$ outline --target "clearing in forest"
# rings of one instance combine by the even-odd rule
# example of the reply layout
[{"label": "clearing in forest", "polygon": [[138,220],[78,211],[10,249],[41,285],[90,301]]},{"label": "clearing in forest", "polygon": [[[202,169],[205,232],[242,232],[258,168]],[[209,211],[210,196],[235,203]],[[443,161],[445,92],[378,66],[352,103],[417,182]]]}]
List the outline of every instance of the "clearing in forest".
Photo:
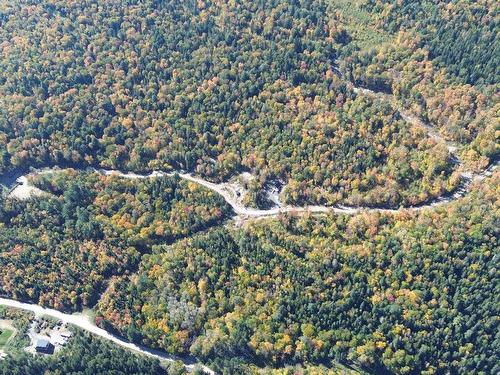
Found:
[{"label": "clearing in forest", "polygon": [[16,331],[16,330],[13,326],[11,321],[9,320],[0,320],[0,350],[4,348],[7,344],[9,340],[13,337]]}]

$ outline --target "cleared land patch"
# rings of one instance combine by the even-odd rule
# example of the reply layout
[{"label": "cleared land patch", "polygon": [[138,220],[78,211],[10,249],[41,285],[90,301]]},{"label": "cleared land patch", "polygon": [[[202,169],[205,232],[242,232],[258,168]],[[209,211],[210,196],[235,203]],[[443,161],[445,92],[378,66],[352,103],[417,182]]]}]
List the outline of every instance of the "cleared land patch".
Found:
[{"label": "cleared land patch", "polygon": [[11,338],[15,335],[16,330],[12,325],[11,321],[7,320],[0,320],[0,349],[3,349]]}]

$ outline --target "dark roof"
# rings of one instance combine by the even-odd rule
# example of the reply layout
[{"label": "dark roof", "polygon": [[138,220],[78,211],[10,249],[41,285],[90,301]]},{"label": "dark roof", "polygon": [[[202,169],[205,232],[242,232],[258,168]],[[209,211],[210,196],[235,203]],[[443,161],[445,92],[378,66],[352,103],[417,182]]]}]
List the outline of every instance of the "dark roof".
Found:
[{"label": "dark roof", "polygon": [[46,348],[50,346],[51,345],[49,341],[46,339],[38,339],[36,343],[36,348]]}]

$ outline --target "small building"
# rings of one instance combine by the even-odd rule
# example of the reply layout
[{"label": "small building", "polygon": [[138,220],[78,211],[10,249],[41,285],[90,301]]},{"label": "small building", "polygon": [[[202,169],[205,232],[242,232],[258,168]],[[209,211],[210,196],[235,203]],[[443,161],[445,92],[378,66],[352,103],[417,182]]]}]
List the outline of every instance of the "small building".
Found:
[{"label": "small building", "polygon": [[53,354],[54,350],[54,345],[50,343],[51,342],[46,339],[38,339],[35,345],[35,348],[36,352],[41,353],[49,354]]}]

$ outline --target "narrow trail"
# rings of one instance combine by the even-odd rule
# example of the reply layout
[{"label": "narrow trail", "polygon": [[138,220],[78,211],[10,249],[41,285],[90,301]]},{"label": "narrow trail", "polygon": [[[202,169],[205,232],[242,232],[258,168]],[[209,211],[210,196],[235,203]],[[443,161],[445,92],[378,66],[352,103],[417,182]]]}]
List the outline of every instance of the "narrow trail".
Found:
[{"label": "narrow trail", "polygon": [[[457,162],[461,163],[462,161],[457,153],[458,147],[455,143],[444,139],[439,133],[436,128],[427,123],[425,123],[422,119],[408,111],[398,107],[398,111],[402,119],[406,122],[416,127],[419,127],[425,130],[429,138],[430,138],[438,142],[443,142],[446,146],[450,154],[454,157]],[[368,95],[382,98],[387,101],[393,102],[394,98],[393,95],[385,93],[380,92],[376,92],[372,90],[366,88],[352,87],[353,91],[358,94]]]},{"label": "narrow trail", "polygon": [[207,367],[195,362],[190,358],[170,355],[164,352],[152,350],[144,346],[135,344],[117,336],[112,334],[105,330],[98,327],[86,316],[82,314],[67,314],[54,309],[46,308],[35,304],[25,303],[10,299],[4,298],[0,298],[0,305],[6,306],[31,312],[38,316],[46,315],[57,319],[65,323],[69,323],[107,340],[115,343],[122,347],[150,357],[156,358],[162,361],[171,362],[180,360],[184,363],[186,370],[192,372],[198,365],[206,374],[215,375],[215,372]]}]

